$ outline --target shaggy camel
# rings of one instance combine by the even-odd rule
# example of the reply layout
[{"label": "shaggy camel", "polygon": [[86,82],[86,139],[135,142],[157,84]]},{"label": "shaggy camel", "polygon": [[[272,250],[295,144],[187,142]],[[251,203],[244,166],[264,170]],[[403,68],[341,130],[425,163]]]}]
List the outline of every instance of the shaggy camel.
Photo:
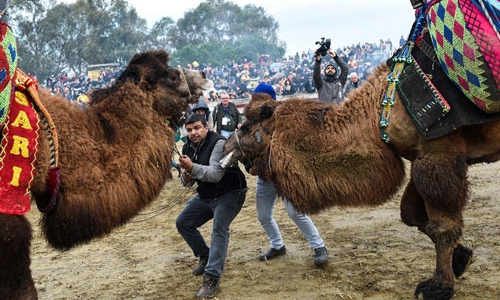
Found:
[{"label": "shaggy camel", "polygon": [[[414,295],[426,299],[450,299],[454,294],[455,280],[464,273],[472,258],[472,251],[460,243],[463,227],[463,211],[469,196],[468,165],[494,162],[500,160],[500,122],[498,113],[488,114],[479,110],[449,79],[432,53],[432,43],[429,32],[422,17],[411,29],[418,33],[409,36],[413,38],[409,51],[399,51],[393,58],[411,54],[412,60],[402,72],[432,82],[440,92],[426,93],[428,85],[422,87],[410,79],[408,89],[404,90],[404,80],[389,80],[397,71],[389,66],[400,66],[401,60],[393,59],[379,66],[363,85],[349,95],[349,100],[338,106],[331,106],[311,99],[291,98],[283,102],[275,101],[265,94],[254,94],[245,109],[246,121],[238,132],[226,141],[223,165],[230,165],[236,161],[250,162],[256,173],[266,179],[274,181],[278,189],[300,212],[315,213],[333,206],[377,206],[389,200],[399,188],[405,177],[403,158],[411,162],[410,178],[402,197],[400,207],[402,221],[407,225],[416,227],[431,239],[435,246],[436,264],[433,277],[418,284]],[[432,100],[419,111],[411,110],[413,101],[427,97],[430,93]],[[400,85],[394,94],[393,106],[387,111],[388,87],[396,82]],[[430,120],[427,113],[439,108],[423,134],[420,125]],[[450,105],[437,106],[435,99],[442,93]],[[465,107],[465,122],[458,125],[460,107]],[[456,12],[455,2],[446,1],[452,12]],[[497,87],[490,74],[485,82]],[[499,44],[495,38],[482,40],[491,41],[492,45]],[[445,10],[442,6],[436,9],[441,16]],[[486,76],[487,69],[482,67],[481,76]],[[438,15],[431,11],[431,21]],[[475,50],[467,48],[468,57]],[[431,5],[443,5],[438,0]],[[476,55],[474,63],[478,63],[480,57]],[[450,130],[443,132],[448,122]],[[457,50],[454,57],[461,57]],[[439,124],[436,130],[432,122]],[[459,27],[455,17],[455,28]],[[410,71],[418,67],[421,71]],[[467,0],[459,3],[470,4]]]},{"label": "shaggy camel", "polygon": [[274,181],[278,189],[300,212],[312,214],[333,206],[376,206],[387,202],[396,192],[406,177],[402,157],[411,161],[411,176],[401,201],[401,219],[409,226],[415,226],[434,242],[436,250],[436,270],[433,278],[419,284],[415,293],[424,295],[424,299],[449,299],[454,293],[455,278],[464,273],[473,252],[459,243],[463,226],[462,213],[468,197],[467,166],[474,163],[498,161],[500,146],[500,121],[460,128],[448,135],[434,140],[424,140],[418,133],[399,98],[395,102],[388,131],[392,141],[388,145],[382,140],[379,125],[381,114],[380,100],[388,85],[386,78],[390,71],[386,64],[376,68],[375,74],[341,106],[335,107],[311,99],[291,98],[283,102],[278,102],[263,94],[255,94],[245,108],[246,120],[239,131],[226,141],[224,163],[229,166],[237,160],[251,163],[258,176]]},{"label": "shaggy camel", "polygon": [[254,94],[245,108],[246,120],[239,131],[226,141],[223,165],[230,165],[236,161],[249,162],[260,177],[274,181],[280,193],[290,201],[298,211],[305,213],[316,213],[333,206],[376,206],[386,202],[395,194],[405,178],[403,158],[411,161],[410,180],[401,199],[401,219],[407,225],[416,227],[434,241],[436,252],[436,269],[432,278],[417,285],[415,296],[422,295],[424,299],[450,299],[454,293],[455,279],[464,273],[472,257],[472,251],[460,243],[463,226],[462,212],[467,201],[469,192],[467,177],[467,165],[494,162],[500,159],[500,120],[480,125],[463,126],[442,137],[426,140],[419,134],[398,94],[396,98],[387,130],[390,140],[389,144],[382,140],[379,124],[382,112],[381,100],[388,87],[387,77],[391,70],[386,64],[381,64],[364,84],[350,95],[350,99],[339,106],[333,106],[309,99],[291,98],[283,102],[276,101],[265,94]]},{"label": "shaggy camel", "polygon": [[[169,67],[169,53],[162,50],[153,50],[135,55],[112,87],[93,91],[90,96],[91,101],[87,109],[81,109],[61,96],[51,96],[48,90],[39,90],[39,98],[51,117],[57,131],[59,144],[60,187],[54,204],[46,184],[50,164],[51,148],[47,132],[41,128],[35,175],[32,187],[32,197],[40,208],[53,207],[52,211],[45,213],[40,221],[44,234],[51,246],[57,249],[65,250],[109,233],[115,228],[127,222],[159,195],[165,183],[171,176],[171,165],[176,127],[181,124],[182,116],[187,112],[190,103],[196,103],[208,83],[205,74],[199,71]],[[38,299],[30,269],[30,246],[32,235],[30,224],[24,215],[0,214],[0,299]]]}]

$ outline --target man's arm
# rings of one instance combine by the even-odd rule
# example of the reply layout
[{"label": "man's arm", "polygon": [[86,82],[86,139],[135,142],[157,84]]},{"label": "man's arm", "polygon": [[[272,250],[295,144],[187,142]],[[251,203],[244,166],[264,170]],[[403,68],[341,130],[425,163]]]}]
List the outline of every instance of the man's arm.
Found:
[{"label": "man's arm", "polygon": [[335,55],[334,59],[335,61],[339,66],[341,70],[341,73],[339,77],[340,82],[342,86],[343,87],[344,87],[347,80],[349,68],[348,64],[341,58],[337,55]]},{"label": "man's arm", "polygon": [[235,115],[236,113],[237,129],[239,129],[240,128],[242,123],[242,119],[241,114],[236,106],[237,105],[234,105]]},{"label": "man's arm", "polygon": [[193,166],[190,172],[192,178],[203,182],[207,182],[216,183],[220,181],[225,173],[225,169],[222,168],[219,162],[222,157],[225,140],[222,139],[217,142],[212,151],[210,158],[209,165],[204,165],[193,163]]},{"label": "man's arm", "polygon": [[323,84],[323,80],[321,76],[321,69],[320,71],[321,65],[321,55],[318,54],[317,51],[316,49],[314,52],[314,58],[313,75],[313,79],[316,90],[322,89],[321,88]]}]

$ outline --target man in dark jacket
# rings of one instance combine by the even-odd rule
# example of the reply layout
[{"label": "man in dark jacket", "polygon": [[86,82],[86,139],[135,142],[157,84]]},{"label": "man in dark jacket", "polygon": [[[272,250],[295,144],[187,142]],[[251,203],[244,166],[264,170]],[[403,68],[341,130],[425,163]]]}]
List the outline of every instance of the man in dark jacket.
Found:
[{"label": "man in dark jacket", "polygon": [[242,123],[241,115],[234,103],[230,102],[230,98],[229,94],[224,94],[220,95],[221,103],[217,105],[214,111],[213,116],[214,124],[218,133],[227,138],[233,133],[234,133],[235,129],[239,129]]},{"label": "man in dark jacket", "polygon": [[[208,297],[213,295],[217,289],[220,278],[223,271],[229,242],[229,226],[240,211],[245,200],[247,185],[244,175],[237,164],[226,169],[222,169],[219,162],[222,156],[225,139],[221,135],[208,129],[207,122],[204,116],[199,114],[192,114],[188,119],[186,125],[188,139],[182,150],[182,155],[179,160],[179,164],[182,169],[181,182],[185,185],[192,185],[195,181],[197,185],[197,194],[188,200],[185,207],[177,218],[176,223],[177,230],[192,250],[194,255],[199,258],[199,263],[193,271],[194,276],[204,274],[203,283],[196,297]],[[198,228],[205,224],[213,218],[210,248],[206,243]]]},{"label": "man in dark jacket", "polygon": [[324,79],[321,75],[321,56],[316,50],[314,54],[315,58],[315,61],[313,73],[313,78],[318,94],[318,100],[328,103],[339,104],[344,100],[343,91],[347,78],[349,68],[347,64],[343,59],[336,55],[336,53],[329,49],[327,53],[336,63],[340,68],[340,73],[335,64],[329,62],[324,69]]},{"label": "man in dark jacket", "polygon": [[356,72],[352,72],[350,75],[350,80],[345,87],[344,93],[344,97],[347,98],[352,90],[356,89],[360,86],[362,82],[359,78]]}]

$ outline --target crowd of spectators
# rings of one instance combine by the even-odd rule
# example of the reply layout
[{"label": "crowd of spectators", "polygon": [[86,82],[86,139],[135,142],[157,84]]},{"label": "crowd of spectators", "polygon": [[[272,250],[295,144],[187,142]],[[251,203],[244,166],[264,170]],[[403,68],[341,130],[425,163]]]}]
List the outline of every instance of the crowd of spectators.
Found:
[{"label": "crowd of spectators", "polygon": [[[233,60],[220,67],[213,66],[209,63],[199,63],[195,61],[185,67],[204,71],[213,83],[213,87],[207,92],[206,101],[220,101],[219,95],[226,92],[233,99],[249,98],[253,90],[259,82],[264,81],[274,86],[279,97],[299,93],[315,93],[315,89],[310,89],[314,62],[314,50],[310,49],[301,53],[297,53],[293,56],[286,57],[274,62],[264,55],[256,61],[251,61],[244,59],[237,61]],[[57,76],[52,75],[39,83],[44,87],[51,89],[53,94],[59,94],[82,105],[86,98],[81,96],[86,95],[89,90],[96,88],[100,88],[112,85],[123,69],[121,66],[114,68],[102,68],[98,75],[93,78],[82,74],[74,74],[70,76],[65,72]],[[335,50],[338,56],[346,61],[349,66],[349,73],[356,72],[360,79],[365,79],[375,66],[385,61],[393,53],[394,49],[390,40],[380,40],[380,43],[360,43],[356,45],[342,47]],[[324,63],[329,63],[325,58]]]}]

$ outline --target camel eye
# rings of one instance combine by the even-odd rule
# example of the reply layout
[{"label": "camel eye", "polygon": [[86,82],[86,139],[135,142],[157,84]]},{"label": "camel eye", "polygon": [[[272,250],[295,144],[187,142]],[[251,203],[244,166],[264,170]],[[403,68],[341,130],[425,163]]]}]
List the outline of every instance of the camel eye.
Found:
[{"label": "camel eye", "polygon": [[242,125],[240,129],[243,133],[247,133],[247,134],[251,132],[252,124],[250,122],[246,121],[242,124]]}]

